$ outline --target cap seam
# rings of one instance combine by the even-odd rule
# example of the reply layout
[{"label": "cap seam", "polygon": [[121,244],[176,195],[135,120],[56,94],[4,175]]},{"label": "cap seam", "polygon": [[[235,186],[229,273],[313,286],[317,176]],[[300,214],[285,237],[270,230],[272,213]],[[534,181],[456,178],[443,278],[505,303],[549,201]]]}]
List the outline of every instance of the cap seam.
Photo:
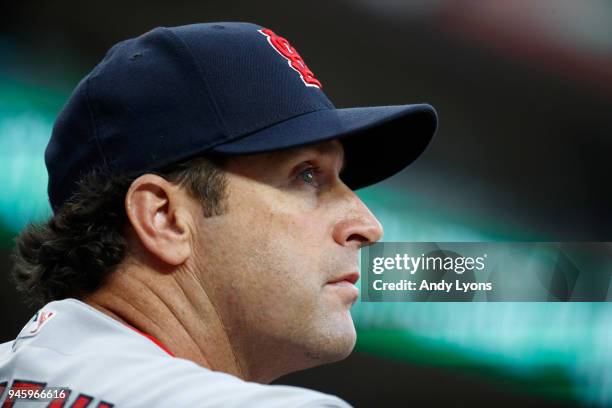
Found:
[{"label": "cap seam", "polygon": [[[282,120],[267,124],[267,125],[253,130],[243,134],[240,134],[226,141],[218,143],[211,147],[215,147],[219,145],[226,144],[230,144],[235,141],[245,138],[253,134],[264,130],[277,125],[293,119],[316,112],[327,110],[333,110],[336,108],[322,108],[320,109],[316,109],[306,112],[299,113],[295,115],[285,118]],[[259,123],[264,123],[269,121],[261,122]],[[277,116],[282,116],[281,114]]]},{"label": "cap seam", "polygon": [[99,139],[98,128],[96,124],[96,118],[94,110],[91,103],[90,92],[90,86],[91,76],[89,76],[86,81],[85,94],[86,94],[87,106],[90,116],[91,123],[93,130],[93,134],[95,143],[99,153],[101,155],[103,163],[106,169],[110,170],[107,159]]},{"label": "cap seam", "polygon": [[[256,132],[261,130],[275,125],[299,116],[304,115],[318,111],[323,110],[328,110],[333,108],[324,107],[324,108],[315,109],[305,112],[298,113],[292,116],[286,117],[286,112],[281,112],[275,115],[274,117],[265,119],[249,125],[248,127],[243,127],[235,131],[235,138],[240,138]],[[232,138],[234,135],[232,132]]]},{"label": "cap seam", "polygon": [[189,45],[170,29],[166,27],[162,27],[163,30],[170,34],[171,37],[175,39],[182,44],[191,58],[199,73],[202,81],[207,90],[206,95],[211,103],[217,118],[217,120],[221,125],[224,131],[225,135],[228,135],[227,126],[220,112],[220,110],[211,88],[208,83],[206,79],[205,71],[202,66],[199,62],[195,57],[193,52]]},{"label": "cap seam", "polygon": [[[95,119],[95,114],[91,105],[90,100],[89,90],[90,80],[90,75],[85,80],[85,96],[87,108],[90,118],[90,125],[93,131],[93,136],[96,147],[102,159],[103,164],[105,168],[110,170],[107,160],[98,137],[98,132]],[[64,183],[69,174],[70,170],[69,170],[60,178],[59,183],[60,185]],[[54,206],[52,203],[52,207],[60,208],[66,201],[70,199],[70,196],[64,198],[61,202]],[[62,189],[62,191],[67,191],[69,194],[72,190],[72,186],[67,186],[67,190]],[[81,178],[78,174],[74,182],[79,182]],[[49,199],[51,203],[51,198],[49,195]]]}]

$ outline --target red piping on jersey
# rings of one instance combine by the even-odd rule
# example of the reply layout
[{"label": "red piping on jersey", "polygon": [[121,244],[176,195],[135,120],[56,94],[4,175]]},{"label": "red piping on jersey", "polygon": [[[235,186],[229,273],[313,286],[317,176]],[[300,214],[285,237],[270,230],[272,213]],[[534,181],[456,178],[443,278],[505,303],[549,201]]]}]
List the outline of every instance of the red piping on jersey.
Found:
[{"label": "red piping on jersey", "polygon": [[157,339],[151,335],[147,333],[143,332],[128,324],[125,325],[130,328],[139,334],[147,338],[169,355],[173,357],[176,357],[172,352],[168,350],[166,346],[165,346]]}]

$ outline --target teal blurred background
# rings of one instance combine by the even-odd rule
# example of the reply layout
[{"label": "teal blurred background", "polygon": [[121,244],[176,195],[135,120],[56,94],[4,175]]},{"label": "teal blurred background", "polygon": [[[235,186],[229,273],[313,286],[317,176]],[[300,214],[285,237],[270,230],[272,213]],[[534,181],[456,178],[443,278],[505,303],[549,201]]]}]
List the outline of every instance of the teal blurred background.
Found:
[{"label": "teal blurred background", "polygon": [[[612,139],[612,4],[608,1],[466,1],[339,0],[299,3],[275,1],[247,2],[164,2],[46,3],[26,2],[3,6],[0,35],[0,268],[1,343],[12,339],[33,312],[20,299],[8,278],[13,240],[23,226],[49,217],[43,154],[55,117],[76,84],[103,56],[106,49],[119,40],[142,33],[155,26],[209,21],[242,20],[257,22],[288,38],[320,79],[328,96],[340,107],[419,102],[433,103],[440,115],[440,130],[425,154],[402,174],[358,193],[385,226],[385,241],[612,241],[612,193],[609,187]],[[335,393],[358,406],[448,405],[455,406],[612,406],[612,305],[604,303],[357,303],[352,312],[359,334],[356,353],[344,362],[287,376],[277,382],[302,385]]]}]

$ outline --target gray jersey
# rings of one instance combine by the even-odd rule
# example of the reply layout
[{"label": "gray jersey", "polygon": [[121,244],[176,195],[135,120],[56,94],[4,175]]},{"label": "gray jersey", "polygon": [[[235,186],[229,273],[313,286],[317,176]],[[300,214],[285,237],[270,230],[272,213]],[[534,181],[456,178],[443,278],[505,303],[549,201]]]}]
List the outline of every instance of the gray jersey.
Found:
[{"label": "gray jersey", "polygon": [[[245,381],[231,375],[206,369],[188,360],[173,357],[151,338],[149,338],[76,299],[67,299],[47,304],[29,321],[14,341],[0,345],[0,402],[4,401],[1,408],[27,406],[58,408],[163,407],[350,407],[347,403],[337,397],[298,387],[259,384]],[[39,390],[38,395],[48,399],[43,403],[14,398],[18,390]]]}]

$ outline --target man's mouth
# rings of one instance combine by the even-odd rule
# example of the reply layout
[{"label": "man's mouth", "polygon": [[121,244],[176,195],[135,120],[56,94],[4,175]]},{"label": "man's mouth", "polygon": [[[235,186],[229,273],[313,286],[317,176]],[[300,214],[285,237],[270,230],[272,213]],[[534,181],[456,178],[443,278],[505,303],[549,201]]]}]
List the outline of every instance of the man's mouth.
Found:
[{"label": "man's mouth", "polygon": [[359,279],[360,277],[360,273],[358,272],[352,272],[345,274],[328,282],[328,284],[349,284],[354,286]]},{"label": "man's mouth", "polygon": [[332,280],[328,281],[326,285],[334,288],[340,292],[342,292],[342,295],[349,301],[353,303],[357,300],[358,294],[358,290],[355,284],[359,279],[360,275],[359,272],[350,272]]}]

